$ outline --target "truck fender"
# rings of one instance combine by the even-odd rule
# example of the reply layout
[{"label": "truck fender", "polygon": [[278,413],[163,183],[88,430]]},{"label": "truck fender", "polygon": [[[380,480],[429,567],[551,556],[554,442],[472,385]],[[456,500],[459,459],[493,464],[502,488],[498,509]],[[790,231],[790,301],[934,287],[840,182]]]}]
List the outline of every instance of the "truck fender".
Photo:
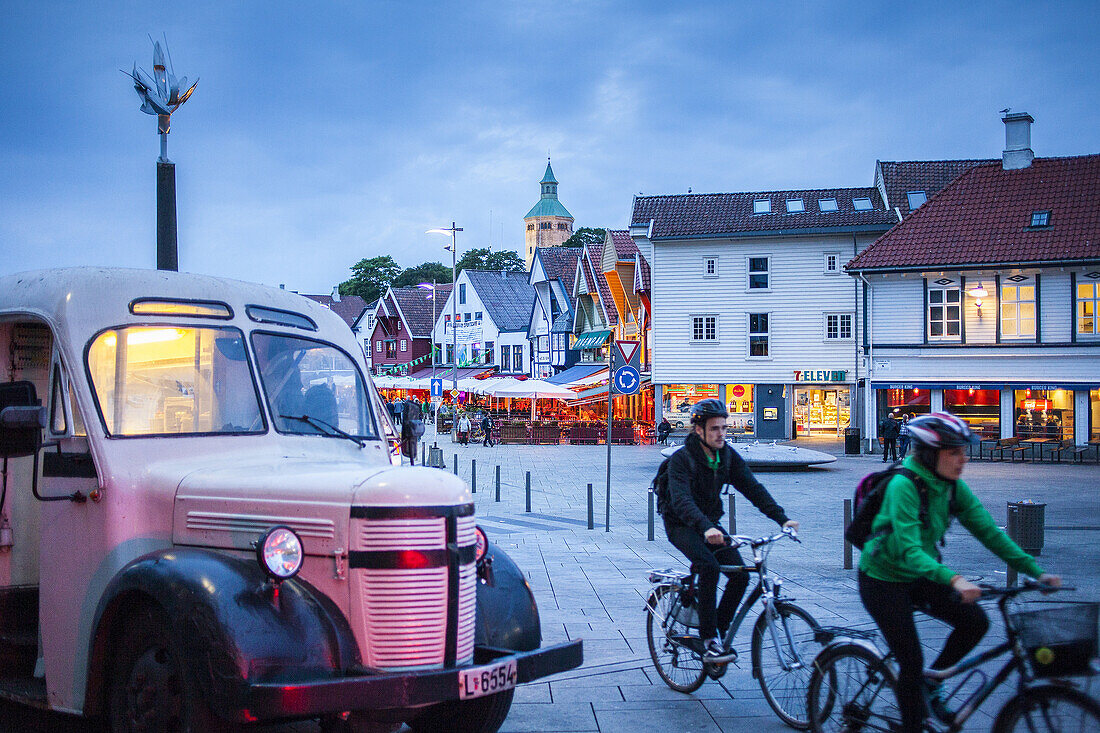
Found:
[{"label": "truck fender", "polygon": [[332,601],[298,578],[279,583],[277,594],[257,562],[199,548],[176,547],[159,550],[133,560],[110,581],[96,611],[90,648],[86,714],[96,715],[104,710],[114,640],[125,631],[126,617],[142,603],[153,603],[167,615],[174,641],[189,666],[203,696],[216,711],[241,711],[247,682],[312,680],[337,676],[362,660],[348,620]]},{"label": "truck fender", "polygon": [[506,553],[490,541],[483,562],[487,563],[485,573],[479,573],[477,584],[477,622],[475,640],[476,645],[521,651],[532,651],[541,645],[541,629],[538,609],[531,589],[522,572]]}]

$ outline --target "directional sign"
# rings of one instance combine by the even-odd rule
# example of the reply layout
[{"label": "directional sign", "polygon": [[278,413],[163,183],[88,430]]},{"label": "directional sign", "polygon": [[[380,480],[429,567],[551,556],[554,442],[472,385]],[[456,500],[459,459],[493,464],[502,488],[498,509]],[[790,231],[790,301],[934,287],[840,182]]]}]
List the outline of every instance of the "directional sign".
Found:
[{"label": "directional sign", "polygon": [[614,342],[617,352],[617,360],[620,365],[631,365],[635,362],[634,357],[638,353],[639,345],[638,341],[617,340]]},{"label": "directional sign", "polygon": [[641,380],[638,370],[632,366],[626,365],[617,369],[614,376],[614,384],[615,392],[624,395],[632,395],[637,393],[639,389]]},{"label": "directional sign", "polygon": [[431,379],[430,386],[430,394],[433,399],[443,397],[443,379]]}]

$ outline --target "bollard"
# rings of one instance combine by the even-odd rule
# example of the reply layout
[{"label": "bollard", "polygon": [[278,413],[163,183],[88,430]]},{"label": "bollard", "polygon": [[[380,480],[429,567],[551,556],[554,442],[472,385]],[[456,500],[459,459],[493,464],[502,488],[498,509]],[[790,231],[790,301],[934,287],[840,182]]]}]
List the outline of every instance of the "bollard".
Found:
[{"label": "bollard", "polygon": [[495,466],[495,501],[500,502],[501,481],[500,476],[500,465]]},{"label": "bollard", "polygon": [[[843,526],[845,535],[851,523],[853,510],[851,499],[845,499],[843,503]],[[846,539],[844,542],[844,569],[849,570],[853,569],[853,547]]]},{"label": "bollard", "polygon": [[587,486],[587,528],[590,530],[594,529],[594,518],[593,495],[593,486],[590,482]]},{"label": "bollard", "polygon": [[[1007,513],[1006,534],[1026,552],[1034,556],[1040,555],[1044,542],[1045,504],[1035,502],[1030,499],[1016,502],[1007,502]],[[1009,566],[1007,570],[1006,582],[1009,587],[1015,587],[1018,580],[1018,573]]]},{"label": "bollard", "polygon": [[[736,535],[737,531],[736,526],[736,512],[735,495],[732,491],[728,494],[729,516],[729,533],[732,535]],[[650,533],[652,536],[652,531]]]},{"label": "bollard", "polygon": [[531,511],[531,475],[530,471],[526,471],[526,505],[525,512],[530,513]]},{"label": "bollard", "polygon": [[421,445],[422,452],[421,459],[421,466],[426,466],[426,456],[427,446],[425,441]]},{"label": "bollard", "polygon": [[471,459],[471,493],[476,493],[477,489],[476,472],[476,459]]},{"label": "bollard", "polygon": [[454,475],[457,476],[459,475],[458,459],[458,455],[456,452],[454,455],[454,466],[453,464]]},{"label": "bollard", "polygon": [[654,491],[651,489],[648,490],[648,541],[654,541]]}]

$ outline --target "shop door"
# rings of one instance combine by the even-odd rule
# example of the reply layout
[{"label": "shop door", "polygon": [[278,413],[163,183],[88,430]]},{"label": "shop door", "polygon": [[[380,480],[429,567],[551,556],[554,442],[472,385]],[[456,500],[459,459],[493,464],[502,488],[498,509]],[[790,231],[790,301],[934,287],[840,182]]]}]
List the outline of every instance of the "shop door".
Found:
[{"label": "shop door", "polygon": [[783,395],[783,385],[777,384],[760,384],[755,387],[756,397],[756,436],[761,439],[780,440],[787,438],[787,430],[786,423],[788,419],[785,410],[785,399]]}]

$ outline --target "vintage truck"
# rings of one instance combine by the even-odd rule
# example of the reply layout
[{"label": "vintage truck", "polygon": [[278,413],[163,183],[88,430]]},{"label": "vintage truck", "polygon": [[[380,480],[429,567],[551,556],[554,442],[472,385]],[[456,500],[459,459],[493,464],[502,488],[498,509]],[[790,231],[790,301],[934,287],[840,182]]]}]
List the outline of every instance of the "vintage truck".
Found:
[{"label": "vintage truck", "polygon": [[477,527],[469,488],[455,476],[437,469],[402,467],[394,435],[352,332],[331,310],[291,292],[215,277],[134,269],[70,268],[0,277],[0,697],[105,721],[112,731],[233,731],[251,722],[317,718],[326,729],[390,730],[404,722],[416,730],[496,731],[509,711],[515,685],[581,665],[581,641],[543,647],[537,606],[520,569]]}]

